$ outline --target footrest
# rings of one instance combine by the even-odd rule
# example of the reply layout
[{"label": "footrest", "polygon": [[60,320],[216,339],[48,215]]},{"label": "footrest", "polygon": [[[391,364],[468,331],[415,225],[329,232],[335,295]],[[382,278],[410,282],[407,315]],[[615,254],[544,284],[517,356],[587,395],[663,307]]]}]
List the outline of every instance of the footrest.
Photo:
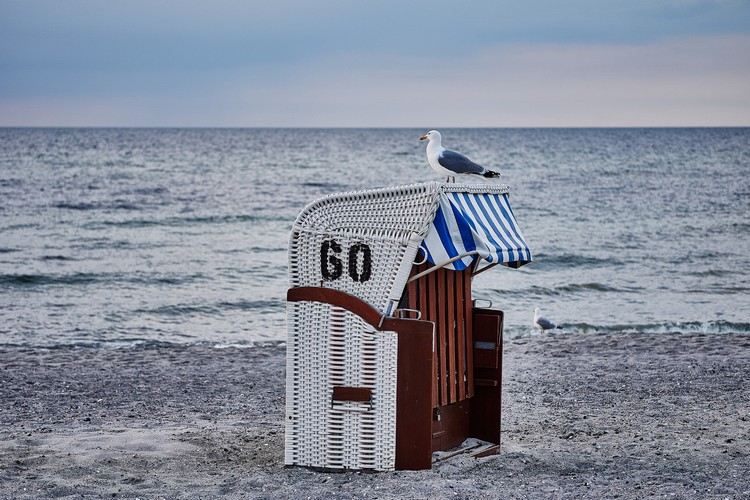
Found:
[{"label": "footrest", "polygon": [[494,379],[475,378],[475,385],[478,386],[485,386],[496,387],[499,385],[499,381]]},{"label": "footrest", "polygon": [[462,443],[459,447],[447,451],[433,452],[433,464],[447,460],[460,455],[467,455],[474,458],[480,458],[496,454],[500,451],[500,444],[491,443],[474,438],[469,438]]}]

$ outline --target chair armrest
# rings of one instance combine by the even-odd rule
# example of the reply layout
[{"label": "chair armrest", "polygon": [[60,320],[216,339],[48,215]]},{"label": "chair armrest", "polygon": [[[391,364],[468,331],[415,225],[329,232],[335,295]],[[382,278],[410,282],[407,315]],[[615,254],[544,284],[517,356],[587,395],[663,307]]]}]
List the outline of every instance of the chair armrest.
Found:
[{"label": "chair armrest", "polygon": [[287,301],[292,302],[310,301],[324,303],[339,307],[356,314],[372,327],[379,331],[396,331],[401,333],[422,332],[426,329],[432,330],[434,322],[413,319],[389,317],[383,314],[369,303],[355,296],[342,291],[330,288],[305,286],[290,288],[287,293]]}]

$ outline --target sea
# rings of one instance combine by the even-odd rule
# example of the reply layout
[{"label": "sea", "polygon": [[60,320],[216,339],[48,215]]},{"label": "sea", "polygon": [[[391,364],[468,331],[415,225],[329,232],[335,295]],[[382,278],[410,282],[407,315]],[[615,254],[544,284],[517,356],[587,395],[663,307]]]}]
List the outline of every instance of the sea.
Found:
[{"label": "sea", "polygon": [[[0,344],[42,347],[207,344],[219,347],[281,342],[285,339],[285,304],[288,236],[294,219],[306,204],[329,193],[435,180],[418,138],[425,129],[1,128],[0,133]],[[534,307],[564,327],[555,336],[617,331],[649,333],[698,332],[715,335],[750,332],[750,128],[441,129],[444,145],[502,173],[518,223],[532,249],[535,261],[519,269],[497,267],[476,277],[473,295],[506,312],[505,336],[537,335],[531,325]]]}]

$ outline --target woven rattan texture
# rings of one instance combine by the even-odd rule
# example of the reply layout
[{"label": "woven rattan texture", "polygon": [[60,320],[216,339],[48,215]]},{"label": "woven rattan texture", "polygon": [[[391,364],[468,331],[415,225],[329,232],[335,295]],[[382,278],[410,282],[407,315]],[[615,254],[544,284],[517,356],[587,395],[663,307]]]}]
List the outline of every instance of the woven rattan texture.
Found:
[{"label": "woven rattan texture", "polygon": [[[393,470],[395,463],[396,335],[392,332],[375,332],[352,313],[322,303],[289,303],[290,325],[302,332],[287,345],[286,464],[332,468]],[[369,387],[373,389],[373,399],[370,403],[356,402],[332,402],[333,386]]]}]

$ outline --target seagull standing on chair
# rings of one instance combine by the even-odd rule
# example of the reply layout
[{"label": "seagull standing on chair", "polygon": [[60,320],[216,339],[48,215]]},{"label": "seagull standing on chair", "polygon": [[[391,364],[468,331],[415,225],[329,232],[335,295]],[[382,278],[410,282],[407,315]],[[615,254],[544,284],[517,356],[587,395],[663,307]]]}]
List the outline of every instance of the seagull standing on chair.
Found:
[{"label": "seagull standing on chair", "polygon": [[420,141],[429,140],[426,150],[427,159],[429,164],[439,175],[447,177],[446,182],[455,181],[456,174],[468,174],[479,175],[489,178],[496,178],[500,176],[498,172],[490,170],[474,162],[462,154],[442,147],[441,140],[441,133],[435,130],[432,130],[420,137]]}]

